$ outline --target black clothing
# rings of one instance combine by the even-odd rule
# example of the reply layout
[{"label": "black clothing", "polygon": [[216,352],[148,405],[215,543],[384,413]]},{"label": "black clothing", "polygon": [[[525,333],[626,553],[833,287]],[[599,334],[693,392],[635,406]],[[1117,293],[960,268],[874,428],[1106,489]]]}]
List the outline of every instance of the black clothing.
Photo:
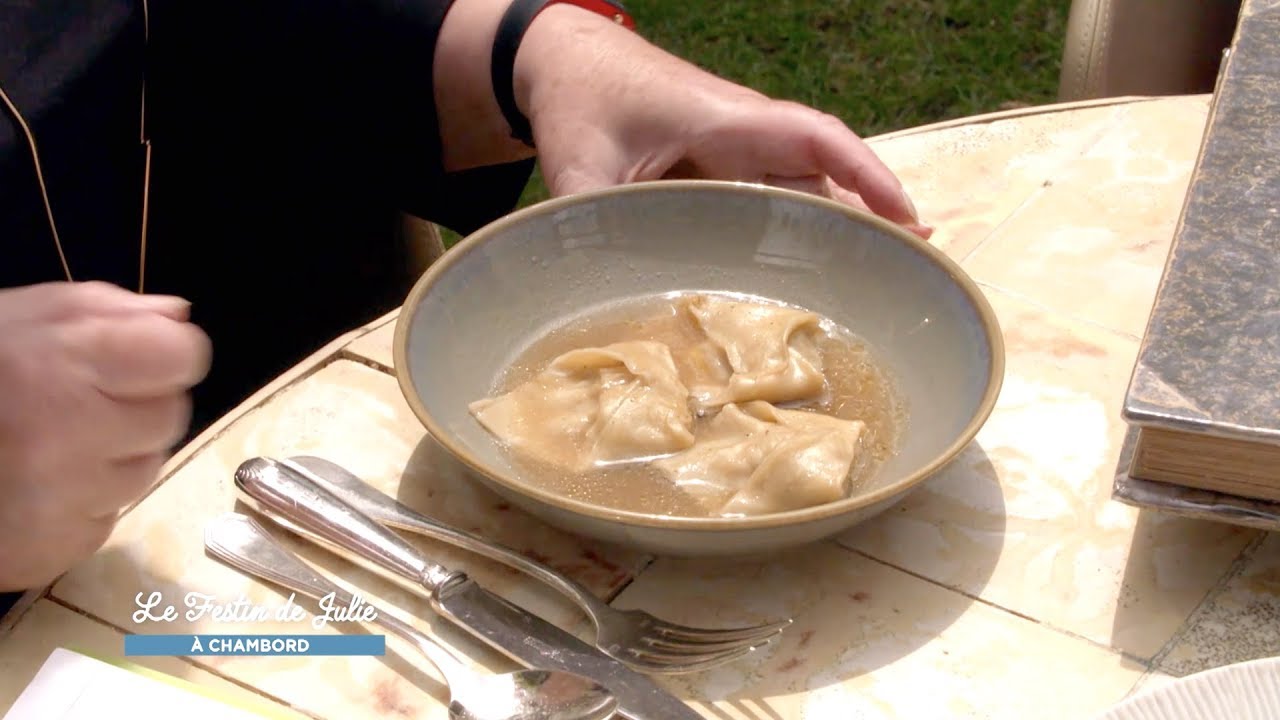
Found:
[{"label": "black clothing", "polygon": [[[70,269],[76,280],[102,279],[136,290],[144,158],[139,129],[143,69],[146,73],[147,133],[153,143],[146,292],[179,294],[193,302],[193,318],[214,340],[214,362],[209,378],[196,389],[198,428],[321,344],[399,304],[412,281],[397,231],[397,213],[403,210],[466,233],[512,209],[529,174],[532,161],[456,174],[443,173],[432,82],[435,39],[451,0],[149,0],[149,40],[145,45],[142,0],[0,0],[0,83],[32,126]],[[0,112],[0,288],[63,278],[25,142],[11,118]]]}]

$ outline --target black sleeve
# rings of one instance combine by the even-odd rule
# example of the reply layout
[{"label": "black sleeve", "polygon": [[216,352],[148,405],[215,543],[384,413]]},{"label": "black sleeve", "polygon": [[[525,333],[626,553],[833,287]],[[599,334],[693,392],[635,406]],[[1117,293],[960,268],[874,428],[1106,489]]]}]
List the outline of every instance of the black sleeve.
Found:
[{"label": "black sleeve", "polygon": [[258,196],[292,194],[291,188],[324,185],[320,193],[370,201],[376,198],[464,233],[512,209],[532,169],[532,160],[452,175],[444,173],[432,83],[436,39],[451,0],[152,0],[152,77],[149,88],[150,132],[156,143],[204,144],[206,167],[225,167],[226,158],[244,158],[241,170],[267,174],[259,179]]},{"label": "black sleeve", "polygon": [[22,596],[23,592],[0,592],[0,618],[3,618],[12,608]]},{"label": "black sleeve", "polygon": [[211,375],[195,390],[196,426],[217,416],[318,346],[400,304],[415,277],[397,229],[399,212],[410,212],[465,234],[513,209],[532,167],[529,161],[453,175],[444,174],[432,83],[435,43],[450,0],[151,0],[147,126],[153,147],[146,290],[179,294],[192,301],[192,319],[210,335],[214,347]]}]

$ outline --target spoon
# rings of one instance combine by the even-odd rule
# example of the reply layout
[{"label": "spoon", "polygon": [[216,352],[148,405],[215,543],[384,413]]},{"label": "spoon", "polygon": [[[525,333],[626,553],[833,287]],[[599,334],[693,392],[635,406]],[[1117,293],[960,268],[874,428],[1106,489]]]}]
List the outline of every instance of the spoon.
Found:
[{"label": "spoon", "polygon": [[[452,720],[607,720],[616,716],[617,699],[600,685],[579,675],[553,670],[525,670],[501,674],[483,674],[472,670],[442,646],[407,623],[378,609],[371,621],[414,646],[439,670],[450,690],[449,714]],[[356,598],[307,565],[295,554],[276,541],[258,522],[248,516],[232,512],[218,517],[206,527],[205,547],[215,558],[243,572],[318,600],[327,599],[332,607],[356,608]]]}]

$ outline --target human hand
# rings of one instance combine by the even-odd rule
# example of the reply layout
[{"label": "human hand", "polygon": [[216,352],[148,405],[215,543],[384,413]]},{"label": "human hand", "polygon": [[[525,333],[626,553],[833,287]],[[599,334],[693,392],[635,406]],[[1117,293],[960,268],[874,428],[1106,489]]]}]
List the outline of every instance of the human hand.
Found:
[{"label": "human hand", "polygon": [[39,588],[102,546],[122,509],[142,495],[153,483],[169,449],[185,435],[190,416],[189,390],[205,376],[210,362],[210,342],[203,332],[188,321],[188,303],[177,297],[135,294],[105,283],[50,283],[0,291],[0,433],[0,591]]},{"label": "human hand", "polygon": [[517,57],[515,84],[517,101],[531,121],[544,178],[553,194],[561,195],[636,181],[684,177],[760,182],[816,193],[880,215],[927,239],[933,230],[922,222],[900,182],[868,146],[837,118],[796,103],[777,101],[714,76],[668,54],[630,32],[594,14],[569,5],[555,5],[544,10],[526,34]]}]

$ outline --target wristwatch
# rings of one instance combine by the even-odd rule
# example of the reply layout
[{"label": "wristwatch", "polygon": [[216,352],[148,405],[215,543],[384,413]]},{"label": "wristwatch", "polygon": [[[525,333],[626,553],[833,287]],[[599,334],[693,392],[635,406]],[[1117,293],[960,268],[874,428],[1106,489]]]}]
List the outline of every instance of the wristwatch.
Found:
[{"label": "wristwatch", "polygon": [[504,14],[497,29],[491,56],[491,75],[493,91],[499,106],[512,131],[512,137],[521,141],[530,147],[534,146],[531,127],[528,120],[520,110],[515,100],[513,83],[514,63],[520,43],[529,26],[537,15],[548,6],[559,3],[574,5],[604,16],[629,29],[635,30],[635,21],[620,2],[608,0],[513,0]]}]

